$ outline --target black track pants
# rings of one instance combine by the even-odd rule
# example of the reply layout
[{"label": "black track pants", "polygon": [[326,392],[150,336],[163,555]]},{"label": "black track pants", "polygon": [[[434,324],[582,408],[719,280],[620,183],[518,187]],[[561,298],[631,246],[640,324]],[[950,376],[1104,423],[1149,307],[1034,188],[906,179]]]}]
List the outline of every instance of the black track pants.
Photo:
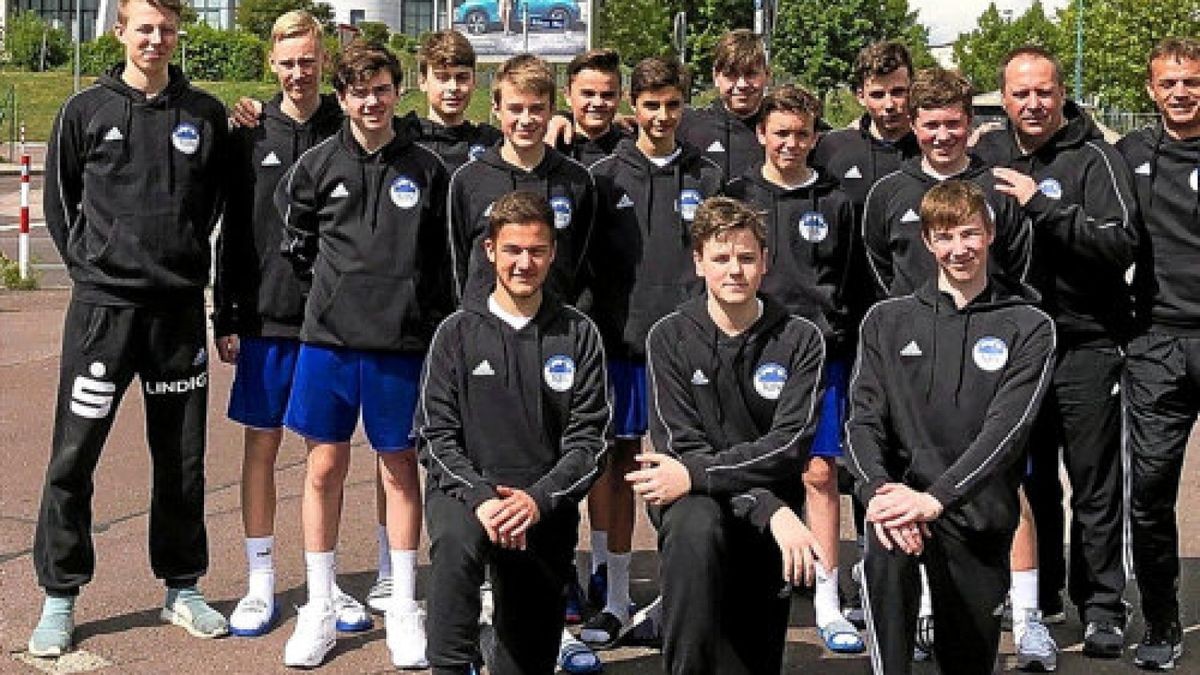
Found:
[{"label": "black track pants", "polygon": [[494,603],[493,623],[498,643],[490,671],[498,675],[551,675],[555,671],[565,608],[564,584],[572,572],[579,519],[577,507],[561,509],[546,516],[528,531],[526,551],[504,550],[492,544],[474,513],[460,501],[432,488],[426,494],[426,521],[431,543],[431,582],[428,594],[428,659],[432,668],[458,669],[479,661],[480,588],[487,568],[492,583]]},{"label": "black track pants", "polygon": [[1141,597],[1143,615],[1149,621],[1177,621],[1179,617],[1178,593],[1180,570],[1176,507],[1186,446],[1200,407],[1200,338],[1184,338],[1148,333],[1131,341],[1127,354],[1125,381],[1131,478],[1131,521],[1133,561]]},{"label": "black track pants", "polygon": [[1059,476],[1059,448],[1072,489],[1071,504],[1072,508],[1069,593],[1072,602],[1079,608],[1084,621],[1109,620],[1124,622],[1123,595],[1126,581],[1122,545],[1123,491],[1121,449],[1121,396],[1122,354],[1116,346],[1089,344],[1059,348],[1053,380],[1031,434],[1028,446],[1031,470],[1024,483],[1037,528],[1042,607],[1047,607],[1064,585],[1065,567],[1063,556],[1063,494]]},{"label": "black track pants", "polygon": [[733,514],[725,502],[701,495],[687,495],[664,509],[651,509],[651,518],[657,528],[664,621],[663,646],[666,671],[673,675],[767,675],[781,672],[790,598],[783,590],[782,558],[774,539]]},{"label": "black track pants", "polygon": [[53,441],[35,535],[34,560],[39,583],[51,595],[73,595],[94,576],[95,557],[92,539],[93,475],[125,390],[136,374],[142,384],[146,418],[146,433],[153,466],[149,532],[150,559],[154,574],[171,586],[188,586],[205,573],[208,563],[206,531],[204,525],[204,460],[207,405],[207,355],[202,299],[199,295],[169,308],[95,306],[71,299],[65,319]]},{"label": "black track pants", "polygon": [[930,590],[934,621],[934,657],[941,672],[950,675],[993,675],[1000,639],[1002,607],[1010,585],[1009,554],[1012,538],[991,533],[963,532],[948,523],[938,522],[931,526],[933,536],[927,540],[921,556],[911,556],[897,549],[886,550],[869,524],[863,574],[863,594],[871,640],[870,655],[874,675],[906,675],[912,672],[912,660],[921,590],[919,564],[925,564]]}]

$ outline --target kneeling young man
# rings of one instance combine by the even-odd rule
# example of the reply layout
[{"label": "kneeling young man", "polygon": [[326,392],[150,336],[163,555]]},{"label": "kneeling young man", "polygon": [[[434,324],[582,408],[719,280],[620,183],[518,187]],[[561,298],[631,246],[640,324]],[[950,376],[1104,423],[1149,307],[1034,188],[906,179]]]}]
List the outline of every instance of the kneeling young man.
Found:
[{"label": "kneeling young man", "polygon": [[851,415],[846,427],[851,465],[870,525],[864,564],[864,586],[875,647],[871,655],[875,673],[910,673],[920,589],[919,564],[925,565],[938,624],[934,653],[941,672],[992,674],[999,643],[1002,604],[1009,587],[1009,551],[1020,512],[1018,496],[1026,438],[1052,372],[1055,338],[1053,320],[1030,304],[1038,299],[1032,290],[989,275],[987,251],[996,233],[981,187],[953,179],[932,187],[921,201],[922,239],[936,260],[939,274],[911,294],[877,303],[862,323],[857,366],[851,381]]},{"label": "kneeling young man", "polygon": [[489,567],[495,601],[496,651],[488,666],[493,674],[554,672],[564,620],[564,585],[572,573],[579,517],[578,504],[599,474],[610,419],[601,337],[589,318],[541,289],[555,257],[555,214],[544,197],[532,192],[511,192],[494,201],[483,248],[495,274],[495,286],[488,296],[465,295],[463,308],[442,322],[431,343],[417,415],[420,457],[428,472],[426,510],[433,577],[429,597],[430,625],[428,655],[434,674],[469,673],[480,660],[478,645],[481,582]]},{"label": "kneeling young man", "polygon": [[702,203],[690,228],[696,273],[705,280],[706,295],[687,301],[649,330],[646,351],[651,391],[651,435],[655,450],[635,457],[644,467],[626,476],[649,506],[659,534],[666,670],[674,674],[721,673],[780,673],[790,597],[786,584],[812,581],[814,561],[825,557],[813,536],[796,515],[805,495],[801,477],[813,436],[825,349],[820,330],[807,320],[791,316],[771,298],[756,295],[766,269],[765,229],[759,214],[737,200],[717,197]]}]

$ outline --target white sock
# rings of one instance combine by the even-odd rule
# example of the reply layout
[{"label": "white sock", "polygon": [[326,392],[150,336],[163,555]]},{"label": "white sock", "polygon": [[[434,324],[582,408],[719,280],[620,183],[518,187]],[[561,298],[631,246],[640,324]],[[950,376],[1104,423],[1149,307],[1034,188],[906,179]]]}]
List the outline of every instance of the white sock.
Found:
[{"label": "white sock", "polygon": [[610,551],[607,554],[608,576],[607,601],[604,610],[619,618],[624,625],[629,619],[630,592],[629,581],[629,569],[631,558],[631,553],[614,553]]},{"label": "white sock", "polygon": [[248,564],[248,589],[247,596],[258,598],[269,603],[273,602],[275,574],[273,559],[273,535],[263,537],[246,537],[245,542],[245,548]]},{"label": "white sock", "polygon": [[824,627],[838,620],[843,619],[840,608],[838,589],[838,568],[835,567],[828,571],[818,562],[815,566],[815,589],[813,602],[815,617],[815,622],[818,627]]},{"label": "white sock", "polygon": [[1037,568],[1029,570],[1014,571],[1011,576],[1010,597],[1012,609],[1013,635],[1015,641],[1019,642],[1026,628],[1028,610],[1037,610],[1039,606],[1038,595],[1039,574]]},{"label": "white sock", "polygon": [[607,556],[608,536],[606,531],[602,531],[592,530],[590,534],[591,552],[591,569],[592,573],[597,572],[599,566],[607,563]]},{"label": "white sock", "polygon": [[919,608],[919,616],[924,617],[932,616],[933,612],[929,585],[925,567],[922,563],[919,568],[921,583],[921,592]]},{"label": "white sock", "polygon": [[331,600],[336,577],[336,559],[334,551],[322,552],[311,552],[305,551],[305,558],[308,595],[310,603]]},{"label": "white sock", "polygon": [[381,579],[391,577],[393,568],[391,558],[386,526],[381,524],[377,526],[377,539],[378,563],[377,579]]},{"label": "white sock", "polygon": [[389,553],[392,570],[393,582],[393,601],[395,607],[400,608],[408,606],[415,601],[416,579],[416,570],[417,550],[405,550],[391,549]]}]

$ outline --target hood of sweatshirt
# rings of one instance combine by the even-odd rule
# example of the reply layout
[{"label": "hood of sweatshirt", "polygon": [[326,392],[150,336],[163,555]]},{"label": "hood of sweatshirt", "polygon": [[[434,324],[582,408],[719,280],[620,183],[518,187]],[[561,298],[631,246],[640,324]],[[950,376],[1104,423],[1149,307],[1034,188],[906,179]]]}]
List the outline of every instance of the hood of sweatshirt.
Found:
[{"label": "hood of sweatshirt", "polygon": [[[679,313],[690,320],[695,326],[698,334],[713,350],[717,349],[720,341],[732,339],[716,325],[708,311],[707,304],[707,294],[691,299],[680,305]],[[757,336],[770,331],[790,318],[788,312],[778,303],[769,297],[760,295],[758,299],[762,302],[762,314],[748,329],[733,338],[747,343]]]}]

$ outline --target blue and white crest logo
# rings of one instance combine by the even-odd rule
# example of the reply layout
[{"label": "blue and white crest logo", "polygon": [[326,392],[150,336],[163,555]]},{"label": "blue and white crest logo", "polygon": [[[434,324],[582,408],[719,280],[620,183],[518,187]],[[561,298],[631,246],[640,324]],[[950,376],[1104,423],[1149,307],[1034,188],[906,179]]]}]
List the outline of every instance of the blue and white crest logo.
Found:
[{"label": "blue and white crest logo", "polygon": [[989,372],[995,372],[1004,367],[1008,358],[1008,349],[1003,340],[995,337],[988,336],[979,339],[974,345],[972,353],[975,364],[982,370]]},{"label": "blue and white crest logo", "polygon": [[544,365],[543,374],[546,385],[556,392],[566,392],[573,386],[575,373],[575,363],[570,357],[563,355],[554,355],[549,358]]},{"label": "blue and white crest logo", "polygon": [[477,159],[481,156],[486,152],[486,147],[480,144],[476,144],[469,147],[468,154],[469,159],[473,160]]},{"label": "blue and white crest logo", "polygon": [[701,196],[698,190],[692,189],[685,189],[680,192],[679,199],[679,212],[683,220],[691,222],[694,218],[697,210],[702,200]]},{"label": "blue and white crest logo", "polygon": [[567,197],[561,196],[550,199],[550,205],[554,213],[554,225],[556,229],[564,229],[570,226],[572,215],[572,203]]},{"label": "blue and white crest logo", "polygon": [[770,400],[778,400],[788,376],[787,369],[777,363],[769,362],[758,367],[754,374],[754,387],[758,394],[764,398]]},{"label": "blue and white crest logo", "polygon": [[200,133],[196,126],[190,123],[185,122],[179,124],[173,131],[171,136],[173,145],[178,151],[189,155],[193,154],[198,150],[200,143]]},{"label": "blue and white crest logo", "polygon": [[808,211],[801,215],[798,227],[801,237],[805,240],[813,243],[817,243],[825,240],[829,230],[828,225],[824,217],[821,213],[814,211]]},{"label": "blue and white crest logo", "polygon": [[1061,184],[1055,178],[1046,178],[1041,181],[1038,186],[1039,191],[1043,193],[1047,197],[1051,199],[1058,200],[1062,198],[1063,192]]},{"label": "blue and white crest logo", "polygon": [[420,190],[417,184],[407,176],[400,176],[392,181],[389,191],[391,199],[396,206],[402,209],[410,209],[418,204],[420,197]]}]

